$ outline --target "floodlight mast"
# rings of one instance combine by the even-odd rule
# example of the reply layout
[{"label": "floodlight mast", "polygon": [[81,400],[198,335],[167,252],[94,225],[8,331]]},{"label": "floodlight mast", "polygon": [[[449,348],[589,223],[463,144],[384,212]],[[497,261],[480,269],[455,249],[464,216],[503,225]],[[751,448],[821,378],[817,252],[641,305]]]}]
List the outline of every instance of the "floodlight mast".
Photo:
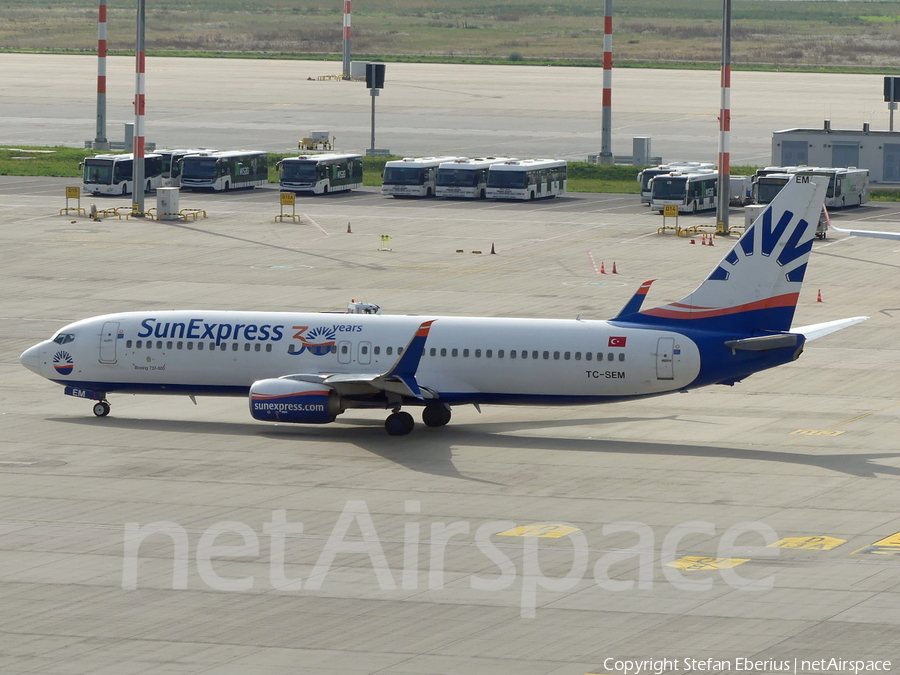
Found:
[{"label": "floodlight mast", "polygon": [[605,0],[604,33],[602,110],[600,163],[606,165],[615,164],[611,146],[611,128],[612,124],[611,113],[611,88],[612,66],[612,0]]},{"label": "floodlight mast", "polygon": [[135,120],[133,142],[133,201],[132,210],[134,214],[140,216],[144,215],[144,151],[145,141],[144,130],[145,94],[145,0],[137,0],[136,70],[135,101]]},{"label": "floodlight mast", "polygon": [[96,150],[108,150],[109,146],[106,134],[106,68],[107,46],[107,0],[98,0],[98,49],[97,106],[96,135],[91,147]]},{"label": "floodlight mast", "polygon": [[730,92],[731,66],[731,0],[723,0],[722,60],[721,69],[721,98],[719,118],[718,189],[717,204],[717,232],[724,234],[729,234],[730,176]]},{"label": "floodlight mast", "polygon": [[343,5],[343,69],[342,78],[348,81],[351,77],[351,0],[344,0]]}]

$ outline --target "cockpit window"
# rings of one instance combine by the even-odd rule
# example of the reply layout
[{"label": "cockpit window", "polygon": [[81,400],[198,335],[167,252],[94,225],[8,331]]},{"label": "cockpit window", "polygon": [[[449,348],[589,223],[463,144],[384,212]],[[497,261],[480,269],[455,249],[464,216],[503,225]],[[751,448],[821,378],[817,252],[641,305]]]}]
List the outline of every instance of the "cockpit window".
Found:
[{"label": "cockpit window", "polygon": [[52,341],[57,344],[66,344],[72,342],[75,338],[74,334],[59,333],[54,337]]}]

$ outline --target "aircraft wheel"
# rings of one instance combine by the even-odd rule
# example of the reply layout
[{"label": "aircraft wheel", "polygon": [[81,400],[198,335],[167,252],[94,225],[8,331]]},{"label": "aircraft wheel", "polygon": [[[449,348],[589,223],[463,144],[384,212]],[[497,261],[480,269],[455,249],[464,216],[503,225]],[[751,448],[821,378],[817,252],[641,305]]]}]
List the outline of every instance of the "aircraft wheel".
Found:
[{"label": "aircraft wheel", "polygon": [[390,414],[385,422],[385,429],[389,435],[400,436],[409,434],[413,429],[415,424],[412,417],[409,413],[402,411]]},{"label": "aircraft wheel", "polygon": [[104,417],[108,415],[111,408],[109,403],[105,401],[100,401],[95,403],[93,407],[93,413],[98,417]]},{"label": "aircraft wheel", "polygon": [[440,427],[445,425],[451,420],[451,411],[449,407],[441,403],[433,403],[425,406],[422,415],[423,422],[430,427]]}]

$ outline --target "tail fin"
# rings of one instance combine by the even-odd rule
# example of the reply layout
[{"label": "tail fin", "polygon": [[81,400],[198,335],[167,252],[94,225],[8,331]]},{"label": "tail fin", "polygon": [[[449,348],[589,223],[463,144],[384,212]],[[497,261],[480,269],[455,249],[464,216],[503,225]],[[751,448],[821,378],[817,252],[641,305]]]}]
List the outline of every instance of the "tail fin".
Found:
[{"label": "tail fin", "polygon": [[613,320],[677,328],[691,328],[744,333],[786,331],[790,328],[827,188],[827,177],[813,176],[796,176],[781,191],[698,288],[682,300],[652,309],[625,314],[634,300]]}]

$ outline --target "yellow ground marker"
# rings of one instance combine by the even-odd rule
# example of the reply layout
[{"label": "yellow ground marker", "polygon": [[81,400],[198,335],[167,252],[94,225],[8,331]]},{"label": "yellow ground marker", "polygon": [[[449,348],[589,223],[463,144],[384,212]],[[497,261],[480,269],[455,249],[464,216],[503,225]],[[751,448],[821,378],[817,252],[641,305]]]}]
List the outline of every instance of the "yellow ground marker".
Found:
[{"label": "yellow ground marker", "polygon": [[847,432],[844,430],[820,430],[798,429],[788,433],[791,435],[814,436],[837,436]]},{"label": "yellow ground marker", "polygon": [[555,538],[560,538],[579,530],[579,528],[558,524],[537,524],[521,526],[496,534],[503,536],[538,537]]},{"label": "yellow ground marker", "polygon": [[687,571],[725,569],[733,568],[751,559],[687,556],[678,560],[668,563],[667,566]]},{"label": "yellow ground marker", "polygon": [[[828,427],[823,431],[829,431],[835,429],[835,428],[867,417],[883,411],[900,405],[900,403],[895,403],[873,411],[859,415],[850,419],[835,424]],[[789,445],[799,440],[805,436],[799,433],[797,438],[791,440],[781,444],[783,446]]]},{"label": "yellow ground marker", "polygon": [[832,537],[822,536],[811,536],[807,537],[801,537],[785,538],[766,547],[773,548],[792,549],[815,550],[830,550],[846,543],[846,540]]},{"label": "yellow ground marker", "polygon": [[889,556],[896,556],[900,557],[900,533],[896,533],[881,540],[877,541],[870,545],[853,552],[853,554],[886,555]]}]

